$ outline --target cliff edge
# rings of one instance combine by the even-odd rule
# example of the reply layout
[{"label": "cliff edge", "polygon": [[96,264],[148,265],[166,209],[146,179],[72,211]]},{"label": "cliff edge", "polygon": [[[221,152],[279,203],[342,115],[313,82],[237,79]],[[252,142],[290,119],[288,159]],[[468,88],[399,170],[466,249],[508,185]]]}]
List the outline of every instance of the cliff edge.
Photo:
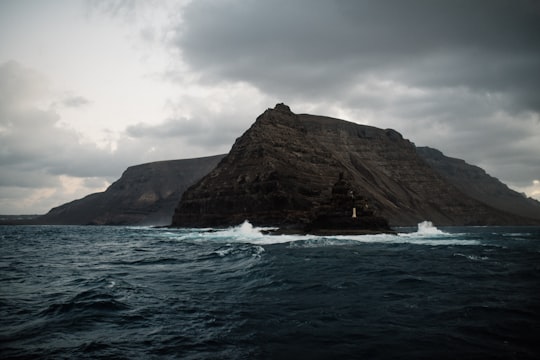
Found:
[{"label": "cliff edge", "polygon": [[278,104],[275,108],[266,110],[242,136],[237,139],[231,150],[213,170],[185,192],[173,215],[172,227],[214,227],[237,225],[247,219],[257,226],[307,227],[328,211],[328,204],[332,202],[332,190],[339,177],[348,183],[356,201],[367,205],[374,215],[386,219],[391,226],[414,225],[427,219],[439,225],[453,225],[526,224],[527,220],[489,206],[467,195],[441,176],[417,154],[416,147],[395,130],[371,127],[328,117],[293,113],[285,104]]},{"label": "cliff edge", "polygon": [[118,180],[109,186],[104,192],[91,194],[81,199],[76,200],[51,209],[47,214],[33,219],[31,223],[44,224],[81,225],[170,225],[170,218],[183,192],[191,185],[209,172],[225,155],[218,155],[208,157],[154,162],[129,167]]}]

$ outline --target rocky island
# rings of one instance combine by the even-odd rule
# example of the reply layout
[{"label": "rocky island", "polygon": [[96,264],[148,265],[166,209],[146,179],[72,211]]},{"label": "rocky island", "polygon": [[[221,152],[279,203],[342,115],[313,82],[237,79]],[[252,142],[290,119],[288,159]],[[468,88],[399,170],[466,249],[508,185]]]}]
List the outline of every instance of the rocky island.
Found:
[{"label": "rocky island", "polygon": [[[285,105],[279,104],[273,109],[268,109],[234,145],[230,154],[191,159],[160,161],[130,167],[106,190],[53,208],[46,215],[26,217],[2,217],[0,224],[153,225],[169,225],[174,212],[173,226],[224,226],[237,225],[248,219],[257,225],[279,226],[282,231],[349,233],[353,232],[388,231],[388,226],[413,225],[428,219],[439,225],[540,225],[540,202],[512,190],[480,168],[462,160],[448,157],[435,149],[416,146],[391,129],[385,130],[327,117],[294,113]],[[184,191],[191,186],[189,190],[179,204]]]},{"label": "rocky island", "polygon": [[47,214],[36,218],[31,222],[40,224],[89,225],[169,225],[171,216],[184,190],[209,172],[221,159],[224,155],[217,155],[208,157],[189,159],[161,161],[138,165],[129,167],[116,182],[112,184],[103,192],[95,193],[51,209]]},{"label": "rocky island", "polygon": [[[173,215],[172,227],[222,227],[240,224],[246,219],[258,226],[272,226],[303,231],[360,233],[389,231],[389,226],[411,225],[428,219],[439,225],[523,224],[530,220],[495,208],[469,196],[434,170],[417,152],[416,146],[392,129],[380,129],[328,117],[294,113],[285,104],[278,104],[275,108],[266,110],[244,134],[236,140],[231,150],[209,174],[185,191]],[[353,196],[347,205],[346,196],[349,192]],[[340,182],[344,189],[336,191]],[[357,214],[353,218],[353,207]]]}]

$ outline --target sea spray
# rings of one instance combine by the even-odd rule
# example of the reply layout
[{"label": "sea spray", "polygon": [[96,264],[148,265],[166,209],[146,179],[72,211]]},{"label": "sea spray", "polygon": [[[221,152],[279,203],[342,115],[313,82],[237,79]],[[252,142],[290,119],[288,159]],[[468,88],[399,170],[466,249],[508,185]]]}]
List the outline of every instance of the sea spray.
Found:
[{"label": "sea spray", "polygon": [[459,245],[479,245],[480,241],[465,239],[456,239],[454,234],[444,232],[436,228],[431,222],[427,221],[418,224],[418,231],[410,233],[388,234],[350,235],[330,235],[322,236],[306,234],[307,235],[272,235],[265,232],[271,228],[254,226],[246,219],[242,224],[224,229],[203,232],[199,235],[213,242],[227,243],[228,244],[241,243],[259,245],[289,244],[290,248],[305,247],[345,246],[355,243],[405,244],[427,245],[436,246]]},{"label": "sea spray", "polygon": [[423,236],[442,235],[447,234],[435,227],[431,221],[423,221],[417,225],[418,227],[418,231],[417,229],[416,235]]}]

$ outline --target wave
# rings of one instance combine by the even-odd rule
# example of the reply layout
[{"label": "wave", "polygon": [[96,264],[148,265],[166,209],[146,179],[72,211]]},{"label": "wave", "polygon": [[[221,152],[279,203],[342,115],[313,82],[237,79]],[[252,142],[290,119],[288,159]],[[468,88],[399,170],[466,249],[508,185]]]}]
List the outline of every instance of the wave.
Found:
[{"label": "wave", "polygon": [[423,245],[438,246],[461,245],[481,245],[481,241],[477,240],[465,239],[466,234],[460,233],[449,233],[441,230],[434,226],[432,222],[428,220],[418,223],[416,232],[402,233],[397,233],[400,238],[408,239],[406,242],[413,244]]},{"label": "wave", "polygon": [[[271,235],[266,232],[272,230],[276,228],[264,227],[255,227],[247,220],[240,225],[223,229],[183,229],[179,239],[197,242],[210,242],[231,244],[236,243],[246,243],[258,245],[288,244],[293,247],[312,247],[346,245],[353,243],[411,244],[437,246],[460,245],[479,245],[480,241],[463,239],[463,234],[456,234],[444,232],[436,227],[429,221],[424,221],[418,224],[417,232],[390,234],[348,235],[323,236],[313,235]],[[167,233],[177,237],[178,233],[170,232]]]},{"label": "wave", "polygon": [[456,257],[464,257],[470,260],[475,261],[484,261],[489,259],[489,257],[485,256],[481,256],[472,254],[454,253],[453,256]]},{"label": "wave", "polygon": [[431,221],[423,221],[417,225],[418,231],[414,234],[421,236],[445,235],[449,234],[442,231],[435,227]]}]

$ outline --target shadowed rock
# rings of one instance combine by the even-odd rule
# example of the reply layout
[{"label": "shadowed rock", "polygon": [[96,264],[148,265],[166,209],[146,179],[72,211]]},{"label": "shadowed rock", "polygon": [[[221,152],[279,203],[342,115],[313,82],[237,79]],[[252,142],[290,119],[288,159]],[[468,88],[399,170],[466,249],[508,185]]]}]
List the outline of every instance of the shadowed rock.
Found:
[{"label": "shadowed rock", "polygon": [[536,219],[540,219],[540,202],[508,188],[508,187],[496,178],[489,175],[481,168],[467,163],[464,160],[448,157],[438,150],[427,147],[417,147],[417,153],[421,157],[439,174],[448,181],[454,185],[465,194],[494,208],[521,216]]},{"label": "shadowed rock", "polygon": [[32,223],[49,224],[85,224],[108,225],[170,225],[170,217],[184,190],[209,172],[225,155],[218,155],[209,157],[155,162],[129,167],[122,175],[120,179],[115,182],[104,192],[91,194],[85,197],[52,209],[45,215],[33,220]]},{"label": "shadowed rock", "polygon": [[414,225],[421,221],[428,219],[439,225],[518,224],[528,223],[523,218],[492,208],[466,195],[432,169],[417,153],[414,145],[392,129],[385,130],[327,117],[292,113],[287,105],[279,104],[274,108],[266,110],[243,135],[237,139],[230,152],[215,169],[184,193],[173,217],[172,226],[184,227],[229,226],[239,224],[247,219],[256,225],[277,226],[284,228],[308,228],[322,219],[332,198],[332,190],[340,173],[357,195],[366,201],[375,215],[387,219],[390,225]]},{"label": "shadowed rock", "polygon": [[[288,106],[279,103],[274,109],[267,110],[235,144],[229,154],[195,159],[163,161],[129,167],[121,177],[104,192],[90,195],[55,208],[44,216],[2,217],[0,224],[46,224],[167,225],[173,213],[173,226],[223,226],[236,225],[248,219],[257,225],[279,226],[283,232],[339,233],[360,233],[387,231],[387,219],[391,225],[413,225],[427,219],[438,225],[509,225],[537,224],[540,217],[540,203],[512,190],[480,169],[461,160],[446,157],[439,150],[415,146],[392,129],[384,130],[326,117],[292,113]],[[198,181],[182,200],[177,204],[183,192]],[[352,208],[356,208],[357,218],[352,218]]]}]

